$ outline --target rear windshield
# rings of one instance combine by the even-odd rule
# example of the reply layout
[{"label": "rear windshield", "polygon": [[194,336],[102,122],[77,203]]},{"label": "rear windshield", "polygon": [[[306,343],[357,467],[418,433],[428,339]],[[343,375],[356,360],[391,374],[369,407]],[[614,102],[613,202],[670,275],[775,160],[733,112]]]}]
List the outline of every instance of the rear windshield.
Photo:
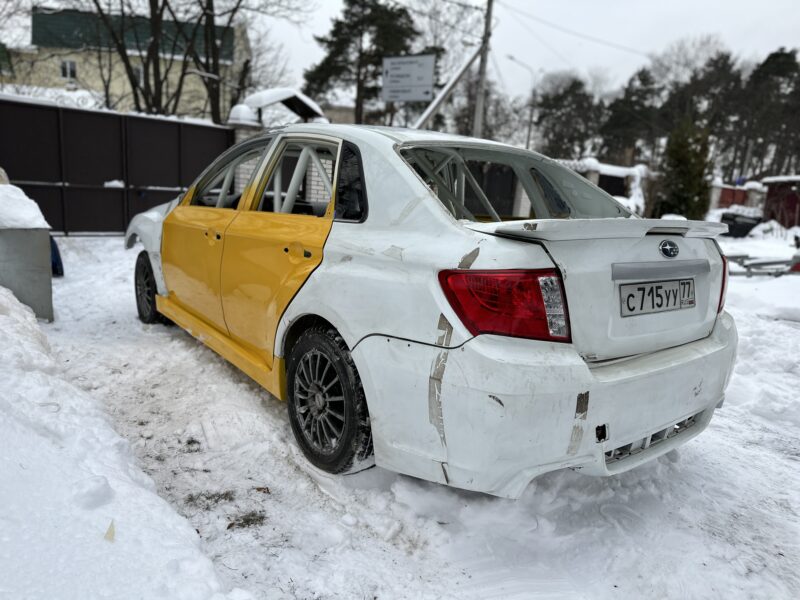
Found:
[{"label": "rear windshield", "polygon": [[436,145],[404,147],[400,149],[400,154],[455,217],[472,221],[500,221],[530,219],[604,218],[629,217],[631,213],[607,194],[576,173],[550,160],[533,155],[481,148]]}]

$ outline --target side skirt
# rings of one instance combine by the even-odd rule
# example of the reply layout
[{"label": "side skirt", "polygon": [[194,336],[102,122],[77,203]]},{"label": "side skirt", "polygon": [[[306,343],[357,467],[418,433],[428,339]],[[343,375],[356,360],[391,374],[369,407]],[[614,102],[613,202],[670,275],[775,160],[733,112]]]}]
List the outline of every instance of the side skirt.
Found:
[{"label": "side skirt", "polygon": [[274,396],[281,400],[286,400],[285,369],[283,357],[274,357],[273,368],[269,368],[260,358],[248,351],[219,331],[177,305],[167,297],[156,295],[156,302],[157,310],[204,344],[245,373]]}]

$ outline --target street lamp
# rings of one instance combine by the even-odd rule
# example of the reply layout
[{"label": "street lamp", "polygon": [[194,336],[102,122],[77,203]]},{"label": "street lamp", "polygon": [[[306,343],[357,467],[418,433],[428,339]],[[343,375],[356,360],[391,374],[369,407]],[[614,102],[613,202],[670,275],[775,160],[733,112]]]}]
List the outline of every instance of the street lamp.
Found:
[{"label": "street lamp", "polygon": [[534,83],[536,76],[534,69],[527,64],[515,58],[513,55],[510,54],[506,57],[511,61],[529,71],[531,78],[530,89],[531,87],[530,99],[529,120],[527,130],[526,143],[525,148],[530,149],[534,109]]}]

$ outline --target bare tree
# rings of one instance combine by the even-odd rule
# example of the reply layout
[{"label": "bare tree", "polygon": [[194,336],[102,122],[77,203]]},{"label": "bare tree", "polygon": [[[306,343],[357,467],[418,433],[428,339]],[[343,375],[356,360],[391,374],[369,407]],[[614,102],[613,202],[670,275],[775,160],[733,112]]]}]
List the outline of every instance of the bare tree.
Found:
[{"label": "bare tree", "polygon": [[681,38],[669,45],[663,52],[651,55],[651,71],[655,79],[665,85],[665,89],[672,85],[688,82],[692,75],[714,56],[725,51],[725,47],[719,36],[714,34],[701,35],[703,36]]},{"label": "bare tree", "polygon": [[403,4],[411,13],[419,33],[415,46],[416,52],[428,49],[440,49],[437,64],[438,75],[445,79],[461,66],[470,47],[480,43],[483,24],[483,13],[484,7],[480,5],[472,6],[464,2],[446,3],[439,0],[409,0]]},{"label": "bare tree", "polygon": [[0,0],[0,21],[6,27],[11,19],[28,14],[32,3],[28,0]]},{"label": "bare tree", "polygon": [[250,53],[249,64],[247,68],[241,68],[229,85],[230,97],[230,106],[237,104],[249,93],[257,89],[275,87],[286,84],[289,77],[288,60],[283,47],[279,44],[272,42],[269,28],[256,23],[247,33],[250,39]]},{"label": "bare tree", "polygon": [[89,0],[95,11],[125,73],[132,92],[134,106],[137,111],[158,114],[174,114],[178,107],[188,67],[187,53],[197,34],[198,23],[191,27],[191,31],[184,36],[190,41],[186,43],[174,30],[183,30],[180,24],[171,23],[166,27],[171,13],[169,0]]},{"label": "bare tree", "polygon": [[[252,79],[254,64],[252,57],[226,67],[222,54],[222,41],[218,39],[219,29],[232,35],[236,28],[240,37],[245,34],[244,22],[255,16],[265,16],[299,23],[312,7],[310,0],[194,0],[184,5],[168,5],[168,10],[175,21],[182,20],[193,25],[191,29],[179,27],[177,32],[184,37],[188,57],[192,62],[195,74],[201,77],[206,93],[211,119],[218,124],[222,122],[223,97],[227,90],[232,101],[237,101],[248,87]],[[260,46],[259,52],[274,55],[274,50]],[[260,67],[262,77],[267,66],[262,63]],[[191,31],[196,39],[189,38]]]}]

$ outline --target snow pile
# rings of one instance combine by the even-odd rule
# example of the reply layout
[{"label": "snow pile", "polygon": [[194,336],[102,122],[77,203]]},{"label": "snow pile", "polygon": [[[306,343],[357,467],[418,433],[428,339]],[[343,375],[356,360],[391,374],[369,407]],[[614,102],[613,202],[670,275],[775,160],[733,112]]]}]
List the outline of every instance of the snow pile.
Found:
[{"label": "snow pile", "polygon": [[748,217],[759,218],[763,218],[763,209],[759,207],[753,207],[741,205],[732,205],[726,208],[710,209],[705,218],[706,221],[721,222],[722,215],[726,213],[732,213]]},{"label": "snow pile", "polygon": [[[66,381],[31,311],[19,303],[11,292],[0,286],[0,438],[3,450],[0,456],[0,540],[0,591],[10,598],[43,599],[121,598],[222,599],[221,586],[211,561],[200,551],[197,533],[154,492],[153,482],[136,467],[128,443],[117,435],[91,397]],[[237,589],[226,596],[230,600],[243,600],[252,596]]]},{"label": "snow pile", "polygon": [[644,180],[648,175],[648,169],[643,165],[638,165],[630,169],[628,185],[629,196],[614,196],[614,198],[629,210],[639,216],[643,216],[645,208],[645,198],[643,188]]},{"label": "snow pile", "polygon": [[633,208],[632,211],[643,217],[645,208],[644,181],[649,175],[647,167],[643,165],[635,165],[633,171],[629,185],[629,200]]},{"label": "snow pile", "polygon": [[750,190],[765,194],[767,191],[767,187],[760,182],[756,181],[746,181],[741,187],[745,190],[750,191]]},{"label": "snow pile", "polygon": [[785,228],[777,221],[773,219],[769,221],[760,223],[747,235],[751,238],[762,239],[769,238],[792,239],[796,236],[800,236],[800,227]]},{"label": "snow pile", "polygon": [[228,124],[236,124],[240,123],[256,125],[260,125],[261,123],[255,110],[244,104],[236,104],[231,108],[228,120]]},{"label": "snow pile", "polygon": [[16,101],[34,102],[38,104],[48,104],[80,109],[101,110],[105,107],[105,101],[103,93],[84,89],[69,90],[64,88],[23,85],[14,83],[0,84],[0,96]]},{"label": "snow pile", "polygon": [[37,204],[32,200],[18,187],[8,184],[0,184],[0,229],[32,229],[51,228],[43,216]]},{"label": "snow pile", "polygon": [[735,285],[730,286],[727,295],[727,301],[741,309],[751,313],[772,318],[800,322],[800,276],[794,275],[786,275],[778,278],[766,276],[754,276],[750,278],[738,277]]},{"label": "snow pile", "polygon": [[[738,304],[751,283],[740,277],[731,277],[728,304],[740,330],[740,353],[725,403],[705,432],[674,453],[615,477],[596,478],[565,470],[539,477],[518,502],[452,489],[374,468],[357,475],[333,478],[311,468],[292,440],[285,404],[272,399],[247,377],[178,327],[146,326],[138,322],[131,281],[136,253],[124,251],[118,238],[63,238],[62,252],[73,268],[53,285],[61,319],[43,327],[60,356],[68,360],[64,374],[103,404],[164,497],[200,531],[202,544],[227,585],[245,587],[264,599],[315,598],[330,600],[359,598],[422,599],[557,598],[609,600],[641,597],[794,600],[800,587],[800,486],[797,431],[800,341],[797,323],[765,318]],[[786,241],[719,239],[735,254],[738,247],[762,247],[762,256],[793,254]]]}]

